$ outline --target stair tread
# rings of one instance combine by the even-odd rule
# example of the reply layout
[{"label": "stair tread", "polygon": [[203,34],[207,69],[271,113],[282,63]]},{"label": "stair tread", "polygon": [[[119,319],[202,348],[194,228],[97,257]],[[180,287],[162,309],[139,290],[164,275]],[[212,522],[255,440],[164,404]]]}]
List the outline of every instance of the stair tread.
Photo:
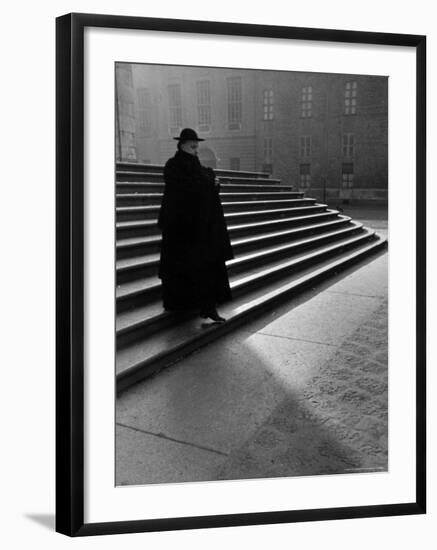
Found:
[{"label": "stair tread", "polygon": [[220,196],[227,198],[227,197],[238,196],[244,197],[247,196],[258,196],[273,195],[277,196],[282,195],[299,195],[304,196],[304,193],[299,191],[261,191],[253,193],[249,193],[240,191],[229,192],[225,191],[226,192],[220,192]]},{"label": "stair tread", "polygon": [[[253,193],[243,192],[220,192],[220,196],[225,198],[238,197],[244,198],[245,197],[254,197],[270,195],[281,196],[292,196],[299,195],[304,196],[304,192],[292,191],[279,191],[275,192],[261,191]],[[120,193],[116,195],[117,199],[120,198],[148,198],[157,199],[163,197],[163,193]]]},{"label": "stair tread", "polygon": [[[288,218],[284,218],[273,220],[262,221],[254,223],[250,223],[234,225],[228,225],[228,230],[231,234],[236,229],[240,230],[246,228],[248,229],[253,228],[258,228],[266,226],[270,226],[276,224],[283,224],[290,220],[297,221],[305,219],[309,221],[313,219],[317,219],[331,216],[338,213],[338,211],[329,209],[327,212],[323,212],[296,217]],[[137,237],[118,239],[116,244],[117,248],[133,246],[140,244],[161,243],[161,235],[151,235],[153,236]]]},{"label": "stair tread", "polygon": [[116,290],[116,299],[121,298],[143,291],[147,290],[153,287],[156,287],[159,282],[159,278],[155,275],[151,275],[147,277],[144,277],[140,280],[136,280],[123,283],[124,284],[117,285]]},{"label": "stair tread", "polygon": [[[328,209],[324,212],[316,212],[312,214],[306,214],[302,216],[295,216],[287,218],[278,218],[266,220],[261,220],[257,222],[251,223],[236,224],[228,226],[228,230],[231,231],[241,230],[247,228],[257,228],[274,225],[276,224],[281,225],[289,221],[302,221],[300,220],[322,217],[328,217],[340,213],[336,210]],[[314,210],[314,207],[310,206],[309,209]],[[325,206],[323,205],[318,205],[317,208],[320,206]]]},{"label": "stair tread", "polygon": [[138,267],[142,266],[153,265],[159,260],[160,254],[158,253],[143,254],[145,255],[136,256],[133,258],[129,258],[117,260],[116,267],[117,271],[134,267]]},{"label": "stair tread", "polygon": [[[145,315],[141,314],[132,314],[136,310],[131,310],[124,312],[119,313],[117,317],[117,321],[120,320],[121,324],[120,326],[124,326],[130,322],[124,320],[125,317],[135,317],[139,321],[144,321],[154,314],[154,311],[148,311],[147,303],[143,308],[137,308],[143,310]],[[344,223],[352,220],[347,216],[342,216],[343,220],[336,220],[330,223],[337,223],[341,222]],[[159,253],[157,253],[149,256],[157,260],[159,259]],[[154,301],[150,302],[150,307],[156,309]],[[230,276],[231,284],[232,282],[232,273]],[[254,271],[259,271],[259,268]],[[159,310],[163,308],[158,307]],[[322,234],[326,236],[326,233]],[[310,227],[315,227],[313,226],[307,226]]]},{"label": "stair tread", "polygon": [[333,243],[325,244],[320,244],[312,249],[306,250],[299,254],[295,254],[292,258],[283,258],[275,260],[264,267],[256,266],[244,271],[244,273],[239,273],[233,281],[233,289],[239,288],[255,278],[260,279],[264,277],[268,277],[273,272],[286,266],[290,267],[299,265],[303,260],[309,257],[315,257],[329,250],[334,250],[350,242],[364,240],[375,231],[370,232],[366,231],[356,236],[345,236],[343,235]]},{"label": "stair tread", "polygon": [[[303,211],[305,212],[327,207],[327,205],[321,203],[317,203],[310,206],[301,206],[290,208],[283,208],[263,210],[257,210],[225,213],[224,216],[231,221],[235,218],[243,217],[272,215],[277,216],[282,213],[290,213],[294,211]],[[116,223],[117,228],[156,226],[156,219],[151,220],[134,220],[119,222]]]},{"label": "stair tread", "polygon": [[163,172],[155,171],[146,170],[148,169],[142,170],[131,170],[117,169],[116,172],[117,176],[122,175],[158,175],[163,176]]},{"label": "stair tread", "polygon": [[[276,185],[255,183],[247,184],[237,184],[227,183],[221,182],[221,189],[232,189],[244,187],[244,189],[257,189],[266,191],[269,190],[277,190],[281,191],[288,190],[298,192],[295,187],[288,185],[282,185],[284,184]],[[154,181],[149,182],[145,181],[136,182],[134,181],[121,181],[117,180],[116,183],[117,186],[126,187],[154,187],[158,186],[164,188],[164,182]],[[259,181],[258,179],[253,181]]]},{"label": "stair tread", "polygon": [[[264,267],[256,266],[245,271],[244,275],[240,274],[234,275],[230,274],[230,282],[231,288],[240,287],[255,275],[260,278],[272,273],[278,268],[288,265],[299,264],[302,260],[308,256],[320,254],[324,251],[332,248],[339,247],[350,241],[354,241],[358,237],[344,237],[329,246],[323,245],[319,245],[309,252],[308,250],[304,251],[299,254],[294,255],[292,259],[285,259],[283,258],[267,262],[268,267]],[[131,281],[118,285],[116,291],[117,298],[122,298],[155,288],[160,287],[160,279],[155,275],[151,275],[137,280]],[[244,261],[240,258],[228,261],[227,263],[239,261]]]},{"label": "stair tread", "polygon": [[[241,261],[245,261],[250,258],[254,258],[267,253],[282,250],[292,249],[298,247],[304,243],[312,242],[316,243],[322,239],[336,234],[340,235],[354,230],[358,227],[362,227],[362,224],[351,221],[351,226],[344,229],[337,229],[331,225],[325,224],[320,224],[326,226],[327,231],[313,235],[296,239],[290,242],[275,245],[265,246],[255,252],[250,252],[240,255],[235,259],[228,262],[228,265],[232,265]],[[159,260],[160,253],[150,253],[132,258],[122,259],[117,261],[117,270],[121,270],[130,268],[157,264]],[[262,239],[260,235],[257,239],[252,238],[238,239],[239,244],[258,240],[261,245],[264,239],[271,238],[272,234],[268,232]],[[292,234],[289,232],[285,231],[283,232],[278,232],[277,235]],[[344,223],[344,220],[337,220],[336,223]],[[232,240],[232,245],[234,246],[238,243]]]},{"label": "stair tread", "polygon": [[[256,175],[228,175],[216,173],[216,177],[220,180],[235,181],[237,182],[242,181],[251,181],[268,182],[266,183],[274,182],[275,184],[279,184],[281,180],[277,178],[265,177],[260,176]],[[146,169],[144,170],[125,170],[117,170],[116,173],[117,177],[135,176],[139,176],[143,177],[150,176],[156,177],[157,176],[164,177],[163,172],[151,171]]]},{"label": "stair tread", "polygon": [[151,219],[153,220],[133,220],[120,222],[116,222],[116,227],[119,228],[143,227],[154,227],[156,226],[157,220],[155,219]]},{"label": "stair tread", "polygon": [[[119,161],[116,166],[117,172],[121,171],[126,168],[138,169],[146,171],[151,169],[153,173],[158,172],[163,173],[164,169],[164,164],[144,163],[139,162]],[[271,175],[266,172],[262,172],[246,170],[234,170],[221,168],[217,168],[213,170],[218,175],[226,173],[226,174],[247,175],[255,177],[268,177]]]},{"label": "stair tread", "polygon": [[[120,323],[120,328],[127,328],[131,322],[138,323],[143,323],[148,320],[156,314],[163,312],[162,306],[156,300],[137,308],[124,312],[119,313],[117,317],[117,328]],[[230,276],[231,287],[233,281],[238,275]],[[250,271],[256,273],[260,271],[259,267]],[[283,258],[275,263],[280,264],[284,262]],[[155,256],[159,258],[159,253]],[[247,270],[246,274],[248,274]]]},{"label": "stair tread", "polygon": [[[357,258],[364,253],[381,247],[386,241],[378,237],[376,240],[364,243],[351,251],[344,252],[341,256],[320,261],[316,266],[312,266],[292,275],[288,275],[279,281],[271,282],[236,298],[231,302],[224,304],[220,307],[220,312],[229,322],[284,293],[298,287],[305,282],[327,271],[340,266],[353,258]],[[143,363],[182,347],[188,343],[203,336],[206,331],[216,331],[221,325],[212,325],[205,329],[200,328],[202,321],[198,317],[181,322],[176,326],[168,327],[148,338],[137,342],[118,351],[116,365],[118,375],[124,374],[131,369],[139,368]]]},{"label": "stair tread", "polygon": [[119,333],[125,330],[129,330],[133,327],[148,321],[153,318],[155,318],[160,315],[168,315],[163,308],[162,301],[163,300],[157,299],[134,309],[124,312],[118,314],[116,320],[116,332]]},{"label": "stair tread", "polygon": [[222,182],[224,182],[221,180],[234,181],[232,182],[246,181],[250,180],[251,181],[270,184],[272,182],[274,182],[274,184],[280,184],[281,180],[277,178],[263,177],[240,176],[235,176],[217,175],[218,179]]},{"label": "stair tread", "polygon": [[339,216],[338,218],[331,221],[327,221],[322,223],[314,223],[309,225],[305,225],[299,226],[295,228],[278,231],[272,231],[255,235],[256,236],[247,236],[238,238],[231,241],[233,245],[238,245],[243,243],[254,242],[264,239],[290,235],[290,236],[294,235],[313,229],[324,227],[329,228],[352,220],[349,216]]},{"label": "stair tread", "polygon": [[116,245],[117,248],[121,248],[140,245],[145,245],[157,243],[161,242],[161,235],[150,235],[152,236],[135,237],[119,239],[117,240]]},{"label": "stair tread", "polygon": [[[241,201],[222,201],[222,205],[224,208],[228,206],[237,206],[246,205],[250,207],[257,205],[265,205],[276,204],[291,205],[298,204],[307,203],[311,201],[315,202],[317,199],[306,197],[305,198],[283,199],[277,199],[258,201],[259,200]],[[154,205],[123,206],[116,207],[116,212],[133,212],[152,211],[160,209],[161,205],[158,204]]]}]

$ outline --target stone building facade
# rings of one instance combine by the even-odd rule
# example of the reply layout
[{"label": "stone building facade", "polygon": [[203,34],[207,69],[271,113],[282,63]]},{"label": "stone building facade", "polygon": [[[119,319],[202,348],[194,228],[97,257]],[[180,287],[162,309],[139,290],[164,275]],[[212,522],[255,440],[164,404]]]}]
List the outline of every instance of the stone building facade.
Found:
[{"label": "stone building facade", "polygon": [[387,202],[388,167],[388,78],[375,76],[236,69],[135,64],[117,64],[116,142],[117,158],[161,165],[175,152],[175,138],[183,127],[193,127],[206,141],[201,143],[199,154],[203,163],[216,168],[268,172],[285,184],[292,184],[320,200],[333,201],[354,201]]}]

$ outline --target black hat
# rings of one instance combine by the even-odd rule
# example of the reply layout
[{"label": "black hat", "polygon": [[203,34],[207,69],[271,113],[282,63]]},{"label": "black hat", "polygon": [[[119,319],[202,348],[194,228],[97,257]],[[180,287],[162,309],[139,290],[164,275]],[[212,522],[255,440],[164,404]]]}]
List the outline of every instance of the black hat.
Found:
[{"label": "black hat", "polygon": [[180,141],[206,141],[203,139],[198,137],[196,132],[192,129],[190,128],[186,128],[181,131],[181,132],[179,137],[174,137],[173,139]]}]

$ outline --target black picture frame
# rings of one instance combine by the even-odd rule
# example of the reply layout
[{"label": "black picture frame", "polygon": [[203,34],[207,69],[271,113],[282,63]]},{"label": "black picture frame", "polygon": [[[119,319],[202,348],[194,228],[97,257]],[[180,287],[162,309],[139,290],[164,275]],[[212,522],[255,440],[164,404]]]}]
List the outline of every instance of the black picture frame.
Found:
[{"label": "black picture frame", "polygon": [[[264,524],[417,514],[426,513],[426,383],[425,372],[426,350],[426,56],[426,36],[245,24],[72,13],[56,19],[56,131],[57,135],[56,158],[56,274],[57,278],[56,303],[56,531],[71,536],[79,536]],[[398,46],[414,48],[416,53],[416,386],[416,498],[414,502],[350,507],[155,519],[84,524],[84,176],[84,32],[85,27],[96,27],[255,37]]]}]

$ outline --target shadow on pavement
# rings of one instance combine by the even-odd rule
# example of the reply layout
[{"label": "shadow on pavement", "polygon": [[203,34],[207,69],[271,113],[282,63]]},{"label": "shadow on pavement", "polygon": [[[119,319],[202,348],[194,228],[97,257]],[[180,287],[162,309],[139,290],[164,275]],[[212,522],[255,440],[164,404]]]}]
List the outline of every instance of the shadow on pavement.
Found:
[{"label": "shadow on pavement", "polygon": [[[283,477],[387,471],[387,371],[386,328],[386,304],[338,347],[249,333],[225,346],[212,345],[208,353],[199,352],[155,378],[131,388],[118,402],[118,421],[133,429],[118,441],[117,482],[122,485]],[[375,334],[382,334],[380,344],[375,346]]]}]

